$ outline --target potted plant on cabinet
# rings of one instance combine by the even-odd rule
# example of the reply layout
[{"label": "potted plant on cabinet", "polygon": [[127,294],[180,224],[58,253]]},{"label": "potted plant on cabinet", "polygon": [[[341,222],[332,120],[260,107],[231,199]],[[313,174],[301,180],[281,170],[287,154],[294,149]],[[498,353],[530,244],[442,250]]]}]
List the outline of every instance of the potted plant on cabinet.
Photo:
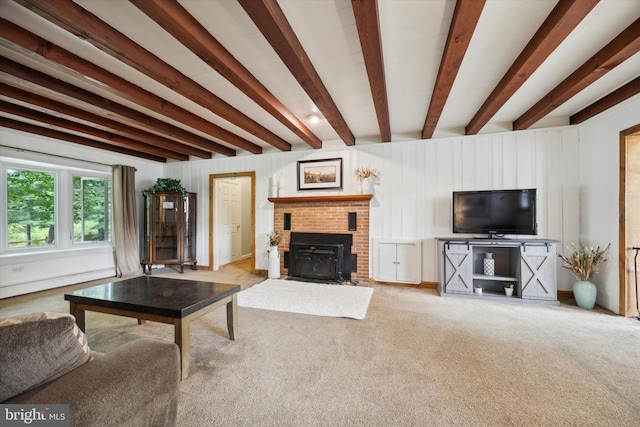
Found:
[{"label": "potted plant on cabinet", "polygon": [[506,296],[513,296],[514,288],[514,284],[512,283],[507,283],[504,288]]},{"label": "potted plant on cabinet", "polygon": [[573,285],[573,292],[576,303],[580,308],[591,309],[594,307],[597,295],[597,287],[590,281],[594,274],[598,272],[601,266],[608,261],[606,255],[610,245],[603,249],[599,245],[596,249],[592,247],[569,245],[571,252],[568,256],[558,254],[564,263],[562,267],[571,271],[575,276],[577,280]]},{"label": "potted plant on cabinet", "polygon": [[147,193],[164,192],[180,192],[184,197],[186,190],[181,184],[180,179],[164,178],[158,178],[155,184],[147,189],[143,190],[143,193]]}]

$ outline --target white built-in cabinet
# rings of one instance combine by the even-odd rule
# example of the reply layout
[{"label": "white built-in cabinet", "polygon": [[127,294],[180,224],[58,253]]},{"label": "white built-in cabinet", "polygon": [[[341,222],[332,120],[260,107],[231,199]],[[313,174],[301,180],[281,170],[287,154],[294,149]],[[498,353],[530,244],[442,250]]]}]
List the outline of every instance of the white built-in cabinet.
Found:
[{"label": "white built-in cabinet", "polygon": [[416,284],[421,283],[421,240],[409,239],[374,239],[374,280],[382,282],[392,282]]},{"label": "white built-in cabinet", "polygon": [[[439,238],[439,291],[442,296],[468,296],[480,298],[508,298],[512,301],[546,302],[557,303],[556,240],[528,239],[515,240]],[[494,260],[494,274],[486,275],[484,269],[484,260],[487,253],[491,253]],[[514,283],[514,293],[512,297],[505,296],[504,286],[509,283]]]}]

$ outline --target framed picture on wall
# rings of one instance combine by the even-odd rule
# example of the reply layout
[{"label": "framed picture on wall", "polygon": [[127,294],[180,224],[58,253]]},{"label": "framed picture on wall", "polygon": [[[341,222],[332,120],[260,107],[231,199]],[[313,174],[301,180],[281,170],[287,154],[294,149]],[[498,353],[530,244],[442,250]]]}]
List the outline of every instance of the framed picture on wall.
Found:
[{"label": "framed picture on wall", "polygon": [[297,176],[298,190],[340,189],[343,189],[343,173],[342,158],[334,158],[332,159],[314,160],[298,161],[297,164],[298,169]]}]

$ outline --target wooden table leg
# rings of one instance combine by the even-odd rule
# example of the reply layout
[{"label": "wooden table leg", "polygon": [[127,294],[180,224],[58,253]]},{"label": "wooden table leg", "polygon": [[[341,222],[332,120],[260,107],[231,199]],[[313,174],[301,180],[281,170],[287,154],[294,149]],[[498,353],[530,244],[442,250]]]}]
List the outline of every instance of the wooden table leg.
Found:
[{"label": "wooden table leg", "polygon": [[175,343],[180,347],[182,379],[186,379],[189,375],[190,361],[190,320],[185,320],[181,318],[176,318],[174,323],[175,327]]},{"label": "wooden table leg", "polygon": [[227,323],[230,340],[237,340],[237,319],[238,315],[237,304],[237,295],[233,293],[231,301],[227,305]]},{"label": "wooden table leg", "polygon": [[86,332],[85,329],[85,310],[79,309],[77,305],[77,303],[73,302],[70,301],[70,314],[74,316],[76,320],[76,324],[78,327],[82,332]]}]

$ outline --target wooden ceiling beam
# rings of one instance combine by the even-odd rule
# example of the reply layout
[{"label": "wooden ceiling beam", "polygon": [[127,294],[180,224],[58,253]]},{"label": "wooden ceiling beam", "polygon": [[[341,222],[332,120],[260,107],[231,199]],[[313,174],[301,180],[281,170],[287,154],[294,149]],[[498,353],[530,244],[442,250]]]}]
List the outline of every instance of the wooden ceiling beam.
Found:
[{"label": "wooden ceiling beam", "polygon": [[113,152],[130,156],[141,158],[158,162],[166,162],[166,158],[160,157],[155,155],[149,154],[107,144],[87,138],[32,124],[5,117],[0,116],[0,127],[3,127],[20,131],[31,134],[34,134],[58,140]]},{"label": "wooden ceiling beam", "polygon": [[583,109],[570,117],[570,124],[574,125],[579,124],[624,101],[639,93],[640,93],[640,76],[630,82]]},{"label": "wooden ceiling beam", "polygon": [[453,85],[485,4],[487,0],[457,0],[444,51],[441,61],[422,133],[422,139],[428,139],[432,137]]},{"label": "wooden ceiling beam", "polygon": [[466,127],[465,131],[467,135],[477,134],[500,109],[515,93],[588,14],[597,5],[600,0],[561,0],[555,7],[489,96]]},{"label": "wooden ceiling beam", "polygon": [[165,137],[179,141],[206,151],[216,152],[228,156],[235,156],[235,150],[202,137],[132,109],[124,106],[80,88],[0,56],[0,70],[5,79],[10,79],[18,82],[22,81],[45,88],[51,91],[64,96],[69,101],[64,103],[82,104],[82,108],[100,115],[104,115],[117,120],[155,133],[159,133]]},{"label": "wooden ceiling beam", "polygon": [[349,146],[355,145],[355,138],[339,110],[325,86],[304,49],[279,6],[276,0],[237,0],[258,28],[289,70],[345,144]]},{"label": "wooden ceiling beam", "polygon": [[5,101],[0,100],[0,111],[12,116],[20,117],[41,124],[46,124],[57,130],[74,134],[84,137],[90,137],[104,143],[116,146],[159,156],[171,158],[181,161],[189,160],[189,156],[182,154],[166,150],[152,145],[143,143],[106,131],[58,117],[20,105]]},{"label": "wooden ceiling beam", "polygon": [[55,69],[67,76],[80,79],[88,85],[120,97],[192,128],[212,137],[252,152],[261,152],[260,147],[162,98],[129,82],[122,78],[101,68],[90,62],[0,17],[0,40],[5,47]]},{"label": "wooden ceiling beam", "polygon": [[635,21],[604,47],[540,100],[513,123],[513,130],[519,130],[526,129],[541,119],[617,66],[640,51],[640,18]]},{"label": "wooden ceiling beam", "polygon": [[317,137],[278,99],[216,39],[183,7],[175,0],[129,0],[134,5],[168,32],[177,40],[191,51],[279,121],[303,141],[313,148],[322,148],[322,141]]},{"label": "wooden ceiling beam", "polygon": [[[281,138],[238,110],[138,44],[71,0],[16,0],[17,3],[93,45],[99,49],[137,70],[148,77],[160,83],[260,139],[283,151],[290,151],[291,145]],[[262,148],[256,144],[252,149],[246,149],[255,154],[261,153]]]},{"label": "wooden ceiling beam", "polygon": [[391,137],[390,122],[384,65],[382,44],[378,10],[378,4],[377,0],[351,0],[353,10],[367,72],[381,137],[381,142],[391,142]]},{"label": "wooden ceiling beam", "polygon": [[189,152],[198,153],[197,157],[210,159],[212,156],[210,152],[197,149],[157,135],[99,116],[28,91],[0,82],[0,99],[25,106],[29,108],[39,107],[42,111],[57,117],[65,118],[94,127],[103,131],[109,132],[175,153],[178,156],[165,155],[178,160],[189,160]]}]

